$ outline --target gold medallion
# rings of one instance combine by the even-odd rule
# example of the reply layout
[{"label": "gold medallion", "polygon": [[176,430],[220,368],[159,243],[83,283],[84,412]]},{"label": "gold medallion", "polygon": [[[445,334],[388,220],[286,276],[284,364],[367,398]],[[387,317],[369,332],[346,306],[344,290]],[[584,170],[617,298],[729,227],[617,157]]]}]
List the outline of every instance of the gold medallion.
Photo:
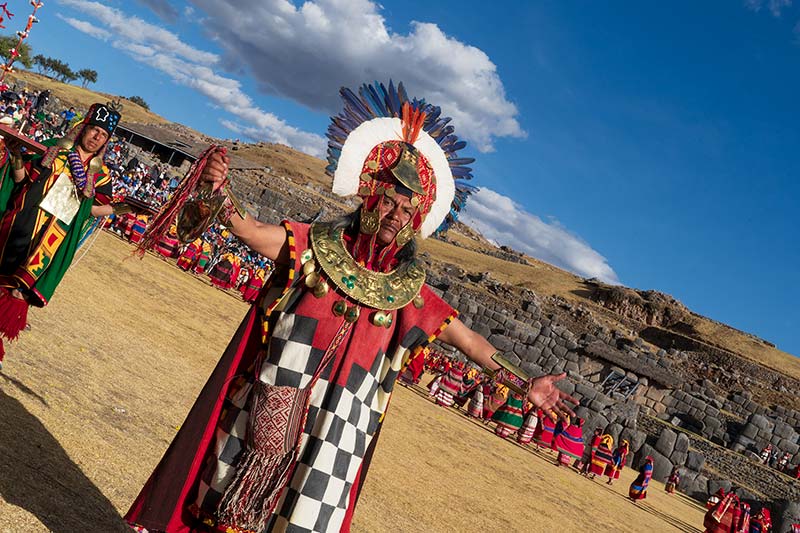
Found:
[{"label": "gold medallion", "polygon": [[312,223],[310,232],[311,242],[319,267],[328,281],[350,298],[370,308],[386,311],[404,307],[418,296],[425,281],[425,272],[423,267],[415,261],[404,264],[392,271],[385,273],[372,271],[358,264],[346,249],[342,238],[343,228],[333,229],[331,223]]}]

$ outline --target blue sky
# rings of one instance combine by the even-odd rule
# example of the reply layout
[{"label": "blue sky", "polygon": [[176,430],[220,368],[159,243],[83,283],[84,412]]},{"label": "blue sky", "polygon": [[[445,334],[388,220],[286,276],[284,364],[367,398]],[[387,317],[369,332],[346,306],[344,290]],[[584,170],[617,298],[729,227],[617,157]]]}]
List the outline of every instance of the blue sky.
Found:
[{"label": "blue sky", "polygon": [[[758,335],[795,354],[800,354],[798,268],[800,144],[800,7],[789,0],[757,0],[706,2],[595,2],[561,1],[494,3],[471,1],[316,1],[303,4],[276,0],[155,0],[119,1],[55,0],[44,6],[29,41],[35,52],[60,58],[76,69],[90,67],[100,74],[96,89],[117,94],[142,96],[158,114],[216,136],[262,138],[319,154],[329,114],[337,109],[337,87],[392,77],[404,80],[412,93],[427,97],[454,117],[457,132],[471,142],[468,152],[477,158],[474,182],[483,188],[467,209],[466,218],[490,237],[582,275],[670,293],[697,312]],[[5,32],[14,32],[29,9],[28,2],[9,0],[11,10],[19,13]]]}]

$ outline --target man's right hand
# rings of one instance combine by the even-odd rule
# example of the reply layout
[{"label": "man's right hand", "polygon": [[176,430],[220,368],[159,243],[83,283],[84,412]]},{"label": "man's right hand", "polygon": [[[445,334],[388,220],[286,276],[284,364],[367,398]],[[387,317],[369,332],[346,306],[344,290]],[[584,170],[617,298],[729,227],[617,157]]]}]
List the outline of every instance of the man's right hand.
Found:
[{"label": "man's right hand", "polygon": [[215,191],[224,185],[229,169],[230,158],[227,156],[224,148],[219,148],[209,156],[200,178],[201,183],[210,183]]}]

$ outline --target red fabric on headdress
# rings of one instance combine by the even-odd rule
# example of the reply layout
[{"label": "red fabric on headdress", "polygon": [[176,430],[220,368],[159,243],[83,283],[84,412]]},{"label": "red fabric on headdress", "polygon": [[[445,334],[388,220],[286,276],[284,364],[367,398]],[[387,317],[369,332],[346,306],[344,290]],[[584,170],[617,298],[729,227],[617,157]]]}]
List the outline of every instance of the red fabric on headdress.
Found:
[{"label": "red fabric on headdress", "polygon": [[[406,144],[402,141],[387,141],[376,146],[372,149],[363,164],[359,187],[359,194],[363,199],[362,212],[377,210],[383,197],[383,191],[387,188],[395,188],[400,184],[390,170],[397,162]],[[389,271],[396,266],[395,254],[399,251],[399,247],[395,241],[379,249],[375,234],[366,234],[360,233],[351,245],[351,253],[356,260],[368,268],[378,271]],[[412,228],[418,232],[436,197],[436,182],[432,167],[425,156],[418,152],[417,167],[420,183],[426,194],[412,193],[412,199],[416,198],[418,205],[411,219]]]}]

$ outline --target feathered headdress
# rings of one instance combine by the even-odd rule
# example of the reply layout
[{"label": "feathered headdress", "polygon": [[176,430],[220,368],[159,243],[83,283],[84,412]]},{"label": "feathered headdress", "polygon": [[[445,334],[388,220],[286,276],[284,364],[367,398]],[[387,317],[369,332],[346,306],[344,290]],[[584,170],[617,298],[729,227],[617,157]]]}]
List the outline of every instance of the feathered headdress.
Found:
[{"label": "feathered headdress", "polygon": [[[375,177],[381,170],[388,169],[400,183],[413,192],[412,200],[418,204],[421,218],[417,233],[424,238],[436,231],[441,231],[456,220],[469,195],[477,189],[466,182],[472,178],[470,165],[475,159],[458,157],[457,152],[466,146],[466,142],[458,139],[448,117],[441,117],[441,109],[428,103],[423,99],[409,99],[402,83],[396,86],[390,80],[388,88],[383,83],[364,84],[356,94],[348,88],[341,88],[340,94],[344,102],[344,110],[333,118],[328,130],[328,164],[326,171],[333,179],[333,192],[342,196],[358,195],[366,198],[375,193]],[[417,171],[419,182],[406,183],[399,160],[411,160]]]}]

